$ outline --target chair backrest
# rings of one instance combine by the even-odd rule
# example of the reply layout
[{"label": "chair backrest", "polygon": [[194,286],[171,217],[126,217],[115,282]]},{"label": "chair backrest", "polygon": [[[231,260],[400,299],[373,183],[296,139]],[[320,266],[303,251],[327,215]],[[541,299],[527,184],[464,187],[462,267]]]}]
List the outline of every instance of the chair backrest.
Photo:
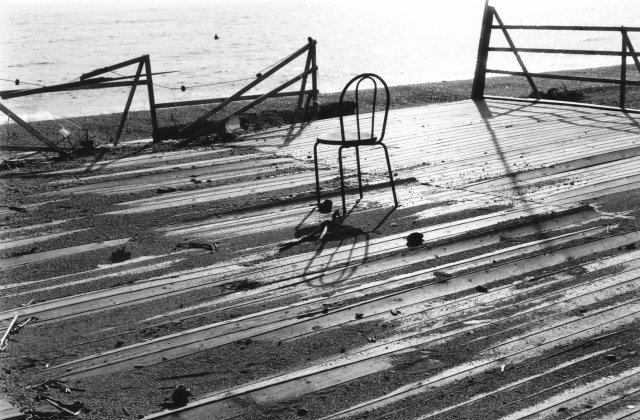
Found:
[{"label": "chair backrest", "polygon": [[[356,123],[358,135],[358,139],[361,140],[360,134],[367,129],[369,125],[364,126],[366,121],[366,116],[370,115],[371,124],[370,129],[371,136],[377,136],[377,143],[382,141],[385,134],[389,108],[390,104],[390,96],[388,87],[384,80],[378,75],[371,73],[364,73],[355,77],[348,82],[342,91],[339,102],[340,120],[341,131],[343,142],[345,139],[345,129],[344,122],[345,106],[344,101],[345,95],[351,86],[355,83],[355,105]],[[369,80],[373,85],[371,107],[361,113],[360,94],[361,82]],[[378,97],[378,83],[380,83],[384,89],[385,98],[384,99],[384,109],[383,120],[381,125],[376,126],[375,122],[377,101]]]}]

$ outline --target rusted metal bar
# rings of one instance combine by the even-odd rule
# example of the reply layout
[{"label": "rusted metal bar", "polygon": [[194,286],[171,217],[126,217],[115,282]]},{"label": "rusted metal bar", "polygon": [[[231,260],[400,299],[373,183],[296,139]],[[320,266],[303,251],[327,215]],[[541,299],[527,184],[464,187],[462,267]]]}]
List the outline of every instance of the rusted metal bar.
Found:
[{"label": "rusted metal bar", "polygon": [[[573,76],[559,75],[555,74],[541,73],[527,73],[532,77],[551,79],[568,80],[602,83],[620,84],[622,82],[618,79],[596,78],[591,77]],[[517,76],[523,76],[526,74],[522,72],[509,71],[501,70],[487,69],[486,72],[489,73],[501,74]],[[640,86],[640,81],[627,80],[627,85]]]},{"label": "rusted metal bar", "polygon": [[[518,48],[519,52],[534,53],[541,53],[564,54],[587,55],[619,56],[624,53],[617,51],[589,50],[556,49],[532,48]],[[487,50],[498,52],[509,52],[512,50],[510,48],[502,47],[491,47]],[[631,53],[626,53],[627,57],[631,55]]]},{"label": "rusted metal bar", "polygon": [[126,66],[144,61],[146,56],[148,59],[148,55],[144,55],[137,58],[131,59],[114,65],[91,71],[80,76],[80,80],[82,81],[104,73],[110,72]]},{"label": "rusted metal bar", "polygon": [[295,52],[287,58],[263,74],[258,74],[256,80],[253,81],[214,108],[206,112],[190,124],[182,129],[179,133],[187,133],[196,128],[217,112],[225,107],[230,103],[235,101],[243,94],[251,89],[289,63],[309,49],[311,44],[307,44]]},{"label": "rusted metal bar", "polygon": [[140,62],[138,66],[134,80],[134,83],[131,88],[126,104],[116,135],[114,142],[117,145],[120,139],[127,117],[137,85],[136,84],[139,80],[142,70],[144,66],[144,62]]},{"label": "rusted metal bar", "polygon": [[9,117],[35,137],[37,138],[48,146],[53,150],[62,156],[66,156],[67,154],[64,150],[60,148],[53,142],[30,125],[19,117],[9,109],[0,103],[0,111],[4,112]]},{"label": "rusted metal bar", "polygon": [[153,83],[152,78],[152,73],[149,54],[142,57],[145,66],[146,74],[146,79],[148,90],[148,96],[152,126],[152,137],[155,142],[156,140],[158,129],[157,115],[155,105],[155,100]]},{"label": "rusted metal bar", "polygon": [[484,93],[486,76],[486,72],[492,25],[495,8],[488,6],[488,1],[486,1],[484,11],[481,31],[478,49],[476,66],[472,88],[471,98],[475,100],[483,99]]},{"label": "rusted metal bar", "polygon": [[494,7],[493,12],[495,19],[499,22],[499,26],[503,33],[518,62],[525,76],[534,92],[539,99],[540,95],[537,87],[520,56],[519,52],[509,34],[497,12]]},{"label": "rusted metal bar", "polygon": [[[557,30],[580,31],[595,31],[616,32],[620,31],[620,28],[608,26],[572,26],[550,25],[493,25],[492,29],[500,29],[503,27],[509,30]],[[640,27],[625,27],[626,30],[630,32],[640,32]]]},{"label": "rusted metal bar", "polygon": [[[209,104],[222,102],[228,99],[228,97],[222,97],[220,98],[214,98],[201,100],[185,101],[178,102],[156,103],[155,108],[160,109],[188,106]],[[291,92],[280,92],[273,95],[272,97],[286,97],[297,96],[301,93],[299,91]],[[258,94],[256,95],[247,95],[236,98],[235,102],[237,102],[256,99],[263,95]],[[302,94],[309,94],[313,93],[313,90],[305,90]]]}]

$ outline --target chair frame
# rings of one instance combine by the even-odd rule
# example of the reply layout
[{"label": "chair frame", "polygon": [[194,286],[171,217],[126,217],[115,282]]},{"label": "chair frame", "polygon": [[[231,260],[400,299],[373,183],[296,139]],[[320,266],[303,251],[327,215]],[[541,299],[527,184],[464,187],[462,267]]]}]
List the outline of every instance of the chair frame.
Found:
[{"label": "chair frame", "polygon": [[[344,179],[343,160],[342,152],[344,148],[356,147],[356,156],[358,176],[359,198],[363,198],[360,157],[359,150],[359,146],[373,146],[378,145],[382,146],[386,157],[387,167],[395,205],[396,208],[398,204],[388,150],[383,141],[385,135],[390,103],[390,96],[388,87],[384,80],[378,75],[371,73],[363,73],[353,78],[347,83],[342,92],[339,99],[340,129],[341,141],[328,141],[318,138],[314,147],[314,156],[316,183],[316,195],[318,207],[320,207],[320,184],[318,168],[318,160],[317,149],[319,144],[340,145],[339,150],[339,164],[343,213],[342,217],[346,217],[346,203]],[[361,132],[359,101],[359,91],[360,83],[365,80],[369,80],[373,83],[374,89],[371,114],[371,137],[362,139]],[[344,112],[343,101],[347,91],[356,81],[355,94],[355,103],[357,134],[357,141],[346,141],[344,122]],[[386,96],[386,101],[384,111],[384,118],[379,137],[375,135],[374,129],[375,125],[376,103],[378,90],[378,84],[376,80],[380,82],[384,88]]]}]

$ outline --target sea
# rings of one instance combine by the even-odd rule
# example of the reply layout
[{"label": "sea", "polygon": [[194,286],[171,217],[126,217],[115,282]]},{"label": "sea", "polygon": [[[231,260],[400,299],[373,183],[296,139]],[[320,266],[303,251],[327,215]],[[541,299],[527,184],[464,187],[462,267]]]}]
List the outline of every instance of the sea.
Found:
[{"label": "sea", "polygon": [[[352,76],[364,72],[378,73],[390,86],[467,79],[473,78],[485,0],[104,0],[3,0],[0,6],[0,91],[75,81],[84,73],[146,54],[150,55],[152,72],[164,73],[154,76],[154,91],[157,102],[184,101],[229,96],[253,80],[260,73],[307,43],[308,36],[317,41],[318,86],[321,92],[337,92]],[[640,27],[640,3],[635,0],[490,0],[505,24],[631,26]],[[42,94],[0,101],[27,121],[119,112],[124,109],[129,89],[114,88]],[[620,51],[620,33],[582,32],[512,31],[514,43],[521,47],[577,48]],[[619,64],[619,58],[607,57],[524,54],[523,58],[530,72],[587,68]],[[248,93],[263,93],[299,74],[306,64],[303,56]],[[488,64],[492,68],[518,70],[517,63],[512,53],[491,53]],[[139,110],[149,109],[146,89],[138,88],[131,108]],[[116,77],[135,74],[135,65],[106,75]],[[502,34],[494,30],[492,46],[507,46]],[[632,42],[640,51],[640,34],[632,34]],[[0,113],[1,124],[10,121]]]}]

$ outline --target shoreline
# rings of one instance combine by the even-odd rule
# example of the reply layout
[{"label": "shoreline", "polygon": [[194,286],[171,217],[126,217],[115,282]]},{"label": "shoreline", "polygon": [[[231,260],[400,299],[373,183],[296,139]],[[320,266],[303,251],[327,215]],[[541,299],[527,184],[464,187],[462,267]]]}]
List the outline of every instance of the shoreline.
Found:
[{"label": "shoreline", "polygon": [[[94,144],[108,144],[115,135],[122,113],[104,114],[30,122],[36,129],[52,140],[56,140],[61,126],[71,132],[69,139],[58,143],[63,147],[76,146],[87,129]],[[397,109],[470,99],[473,80],[447,81],[391,86],[391,109]],[[248,132],[259,131],[266,128],[290,123],[297,99],[293,97],[271,99],[244,114],[241,119],[244,130]],[[578,91],[582,94],[579,102],[618,107],[620,90],[618,85],[601,83],[538,79],[536,83],[540,92],[546,92],[551,89]],[[527,98],[532,90],[525,78],[518,76],[506,76],[502,77],[487,77],[485,95]],[[205,105],[157,110],[159,129],[166,132],[169,139],[175,124],[185,124],[194,120],[212,106]],[[133,140],[152,137],[149,110],[130,111],[122,134],[121,141]],[[4,124],[5,129],[0,131],[0,145],[25,146],[43,144],[16,124]],[[620,66],[612,66],[559,72],[557,74],[615,79],[620,77]],[[630,109],[640,109],[640,86],[627,86],[626,97],[626,107]],[[318,101],[321,108],[321,118],[328,118],[335,115],[322,115],[322,107],[338,101],[340,92],[319,93]],[[628,79],[639,80],[638,72],[634,65],[629,65],[627,71]],[[229,105],[229,110],[239,109],[244,103],[238,102]]]}]

